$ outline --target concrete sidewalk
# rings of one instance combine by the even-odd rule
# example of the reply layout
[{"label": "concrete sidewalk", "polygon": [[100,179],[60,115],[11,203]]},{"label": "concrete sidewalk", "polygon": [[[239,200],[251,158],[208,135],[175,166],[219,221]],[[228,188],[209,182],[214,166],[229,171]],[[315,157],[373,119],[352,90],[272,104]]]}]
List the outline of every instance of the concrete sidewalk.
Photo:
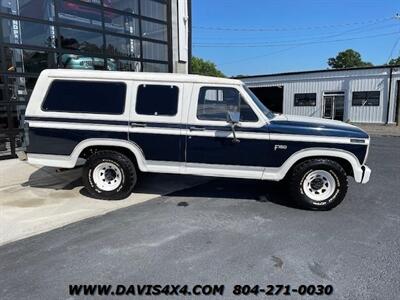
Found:
[{"label": "concrete sidewalk", "polygon": [[360,127],[371,135],[374,136],[400,136],[400,126],[388,125],[383,125],[363,124],[353,124],[356,126]]},{"label": "concrete sidewalk", "polygon": [[187,176],[152,174],[143,174],[139,180],[134,192],[129,198],[119,201],[108,201],[92,199],[87,196],[81,182],[81,168],[59,172],[55,168],[37,167],[15,159],[0,161],[0,245],[54,229],[87,218],[105,214],[111,211],[149,200],[179,190],[194,186],[207,181],[209,179]]}]

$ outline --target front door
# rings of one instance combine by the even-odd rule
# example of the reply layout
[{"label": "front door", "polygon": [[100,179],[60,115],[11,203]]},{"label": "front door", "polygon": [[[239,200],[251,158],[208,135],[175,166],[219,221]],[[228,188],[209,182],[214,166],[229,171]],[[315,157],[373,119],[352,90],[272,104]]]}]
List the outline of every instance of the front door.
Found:
[{"label": "front door", "polygon": [[324,93],[323,100],[323,117],[329,119],[343,121],[344,119],[344,93],[342,92],[326,92],[328,93]]},{"label": "front door", "polygon": [[[264,121],[260,119],[242,95],[238,89],[230,87],[210,86],[194,86],[194,92],[197,101],[193,101],[189,113],[188,118],[186,148],[186,164],[188,168],[204,168],[206,174],[224,175],[228,176],[232,172],[249,170],[261,178],[262,172],[268,158],[269,140],[268,132]],[[229,111],[236,112],[240,112],[240,124],[236,129],[236,134],[239,141],[233,139],[233,133],[231,128],[227,121],[227,114]]]}]

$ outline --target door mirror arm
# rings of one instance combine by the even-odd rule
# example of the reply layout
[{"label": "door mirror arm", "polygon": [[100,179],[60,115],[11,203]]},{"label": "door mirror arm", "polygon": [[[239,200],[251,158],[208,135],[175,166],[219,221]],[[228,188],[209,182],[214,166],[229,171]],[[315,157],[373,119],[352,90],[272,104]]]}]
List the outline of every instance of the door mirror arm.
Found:
[{"label": "door mirror arm", "polygon": [[239,143],[240,141],[237,137],[235,128],[236,126],[240,126],[240,113],[238,112],[228,112],[227,115],[227,121],[229,124],[231,128],[233,134],[233,138],[232,142],[235,143]]},{"label": "door mirror arm", "polygon": [[240,123],[230,123],[231,128],[233,135],[233,137],[232,142],[235,143],[240,143],[240,140],[237,138],[236,133],[235,127],[238,126],[240,126]]}]

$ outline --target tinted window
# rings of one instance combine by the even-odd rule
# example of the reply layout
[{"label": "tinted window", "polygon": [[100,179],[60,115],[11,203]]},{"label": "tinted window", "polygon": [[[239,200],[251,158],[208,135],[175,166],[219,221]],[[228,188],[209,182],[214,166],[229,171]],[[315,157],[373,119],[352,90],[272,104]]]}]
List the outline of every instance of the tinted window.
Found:
[{"label": "tinted window", "polygon": [[30,18],[50,20],[54,17],[54,12],[53,5],[52,1],[46,0],[0,0],[0,11],[4,13],[18,15],[25,17],[30,17]]},{"label": "tinted window", "polygon": [[[3,34],[3,41],[7,43],[20,44],[31,45],[35,46],[48,47],[55,47],[55,38],[52,38],[52,32],[54,32],[54,27],[44,24],[25,21],[10,20],[5,18],[2,20]],[[20,33],[15,35],[15,28],[17,28],[20,27]]]},{"label": "tinted window", "polygon": [[91,82],[79,81],[55,80],[51,85],[42,107],[44,111],[77,112],[81,112],[99,114],[121,114],[124,112],[126,87],[125,83],[110,82]]},{"label": "tinted window", "polygon": [[150,0],[146,0],[148,1],[141,1],[141,11],[142,15],[149,17],[158,19],[166,21],[167,19],[167,5],[158,1]]},{"label": "tinted window", "polygon": [[178,100],[178,95],[179,91],[178,87],[174,86],[152,85],[140,85],[138,89],[136,105],[136,114],[146,115],[173,116],[177,114]]},{"label": "tinted window", "polygon": [[379,106],[380,104],[380,91],[370,91],[366,92],[353,92],[353,96],[352,103],[353,106]]},{"label": "tinted window", "polygon": [[203,120],[223,121],[227,121],[227,112],[240,112],[240,120],[244,122],[257,122],[258,119],[251,107],[244,101],[240,95],[239,91],[233,88],[214,88],[204,87],[200,89],[198,102],[197,115],[198,119]]},{"label": "tinted window", "polygon": [[164,64],[152,63],[144,62],[143,65],[143,71],[146,72],[163,72],[167,73],[168,71],[168,64]]},{"label": "tinted window", "polygon": [[102,2],[105,8],[106,7],[121,10],[125,12],[134,13],[138,14],[138,0],[132,0],[126,1],[122,0],[106,0]]},{"label": "tinted window", "polygon": [[142,36],[146,38],[149,38],[158,40],[167,41],[168,40],[167,33],[167,25],[163,24],[156,23],[143,20],[141,24],[142,24]]},{"label": "tinted window", "polygon": [[101,33],[94,32],[75,29],[70,28],[66,28],[60,27],[60,37],[61,47],[65,49],[69,49],[77,51],[86,52],[97,52],[101,53],[103,48],[103,37]]},{"label": "tinted window", "polygon": [[168,61],[168,45],[164,44],[155,43],[147,41],[143,41],[142,43],[143,47],[143,58],[148,59],[163,61]]},{"label": "tinted window", "polygon": [[71,1],[64,1],[61,0],[57,1],[58,13],[58,17],[62,23],[67,23],[86,27],[97,28],[102,28],[101,16],[101,12],[98,8],[94,8],[91,6],[87,6],[83,3],[81,4]]},{"label": "tinted window", "polygon": [[294,95],[294,106],[316,106],[316,93],[300,93]]},{"label": "tinted window", "polygon": [[111,55],[128,56],[133,58],[137,58],[140,57],[140,45],[139,40],[133,39],[112,35],[106,35],[106,52]]}]

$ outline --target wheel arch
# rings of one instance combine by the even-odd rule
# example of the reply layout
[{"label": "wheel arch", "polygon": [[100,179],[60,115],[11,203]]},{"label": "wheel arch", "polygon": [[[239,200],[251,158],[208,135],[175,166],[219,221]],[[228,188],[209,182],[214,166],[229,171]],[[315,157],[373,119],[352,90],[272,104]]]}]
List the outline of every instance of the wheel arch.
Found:
[{"label": "wheel arch", "polygon": [[141,171],[147,171],[147,166],[145,158],[142,149],[136,144],[130,141],[119,140],[111,139],[88,139],[79,143],[75,148],[72,153],[70,157],[74,165],[76,165],[79,159],[86,159],[90,154],[100,150],[112,150],[120,152],[124,154],[130,158]]},{"label": "wheel arch", "polygon": [[353,177],[354,175],[354,171],[352,166],[349,160],[347,160],[341,157],[330,156],[326,156],[320,155],[322,156],[311,156],[300,159],[291,167],[287,173],[288,174],[298,165],[305,161],[313,159],[328,159],[336,162],[343,167],[347,175]]},{"label": "wheel arch", "polygon": [[330,159],[340,164],[345,170],[348,175],[354,177],[356,182],[361,182],[363,173],[360,163],[354,154],[345,150],[328,148],[315,148],[309,149],[301,150],[295,153],[287,159],[285,163],[280,167],[275,179],[280,180],[284,179],[286,176],[297,164],[310,159],[317,159],[319,158]]}]

